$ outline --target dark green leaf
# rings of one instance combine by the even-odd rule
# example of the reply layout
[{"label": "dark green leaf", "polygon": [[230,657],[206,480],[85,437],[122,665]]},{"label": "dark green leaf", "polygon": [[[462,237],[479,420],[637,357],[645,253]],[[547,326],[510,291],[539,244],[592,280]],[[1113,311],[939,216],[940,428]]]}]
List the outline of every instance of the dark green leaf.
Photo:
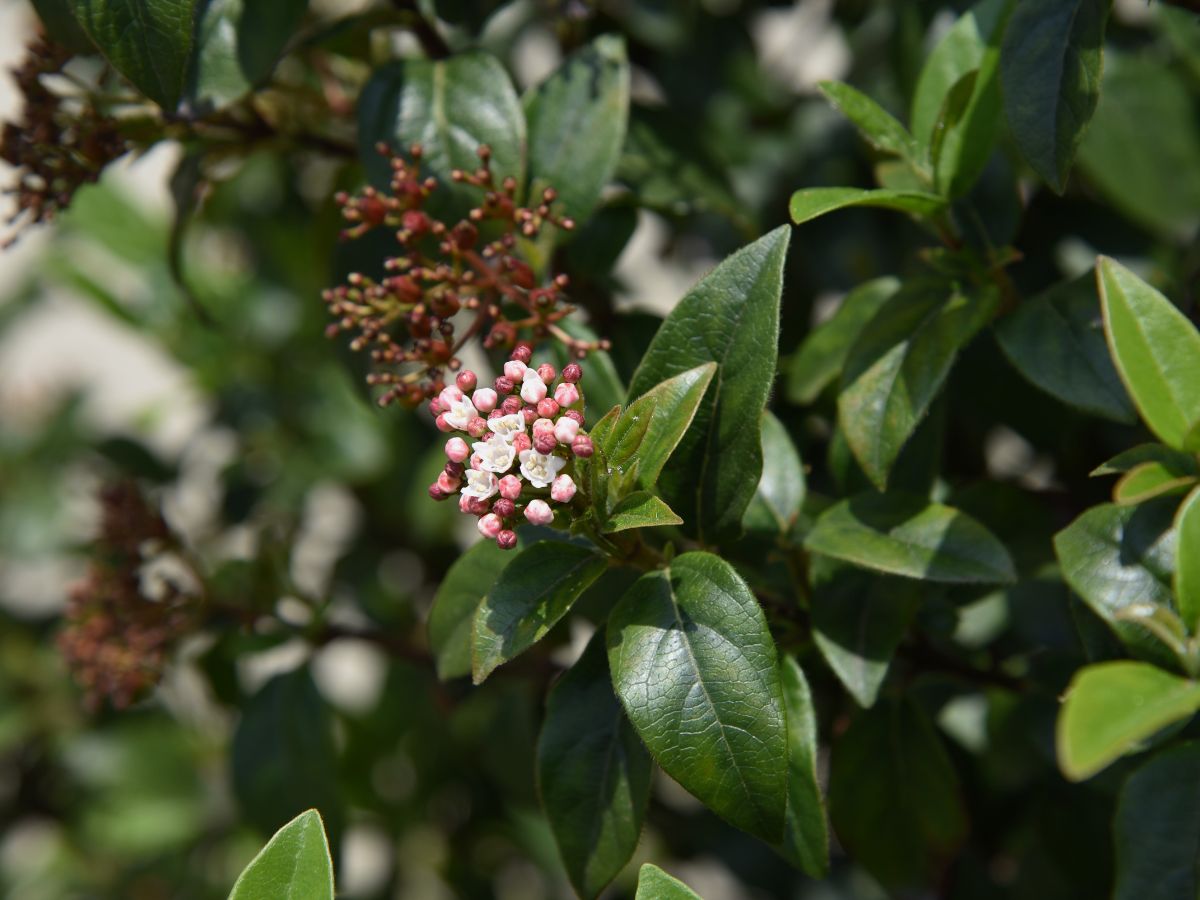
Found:
[{"label": "dark green leaf", "polygon": [[886,486],[890,469],[936,397],[960,349],[991,319],[999,303],[996,292],[988,290],[972,296],[950,293],[948,287],[936,281],[910,282],[891,298],[863,330],[845,360],[838,404],[840,426],[861,467],[881,491]]},{"label": "dark green leaf", "polygon": [[74,53],[84,54],[94,52],[95,49],[87,35],[80,26],[72,11],[72,0],[32,0],[32,4],[37,13],[48,36],[54,41]]},{"label": "dark green leaf", "polygon": [[739,534],[742,517],[760,479],[762,464],[759,421],[775,376],[783,269],[791,229],[784,225],[729,257],[699,283],[677,305],[659,329],[631,381],[630,399],[640,397],[662,381],[711,361],[720,366],[687,431],[657,485],[666,501],[685,521],[688,531],[706,541]]},{"label": "dark green leaf", "polygon": [[1090,275],[1062,283],[1024,302],[1015,313],[1002,319],[995,328],[998,341],[1006,356],[1026,379],[1066,404],[1120,422],[1134,422],[1136,413],[1110,357],[1104,334],[1102,317],[1094,280]]},{"label": "dark green leaf", "polygon": [[637,846],[650,789],[651,759],[628,721],[611,687],[603,633],[597,633],[578,662],[556,683],[547,700],[546,715],[537,749],[540,796],[571,883],[583,898],[594,898],[627,863]]},{"label": "dark green leaf", "polygon": [[609,534],[635,528],[656,527],[682,524],[683,520],[671,510],[665,502],[647,491],[635,491],[622,499],[613,507],[601,529],[602,533]]},{"label": "dark green leaf", "polygon": [[822,513],[804,543],[810,551],[843,560],[868,569],[929,581],[952,583],[1001,583],[1016,580],[1013,563],[1003,544],[982,525],[964,513],[942,504],[928,502],[917,496],[898,494],[864,494],[841,502]]},{"label": "dark green leaf", "polygon": [[644,863],[640,870],[635,900],[700,900],[702,899],[683,883],[652,864]]},{"label": "dark green leaf", "polygon": [[858,715],[832,748],[829,799],[832,823],[838,838],[856,860],[888,888],[922,887],[935,881],[938,873],[965,835],[967,825],[957,778],[948,755],[926,715],[912,701],[888,701]]},{"label": "dark green leaf", "polygon": [[1136,750],[1142,742],[1173,722],[1190,717],[1200,708],[1200,683],[1180,677],[1148,663],[1121,660],[1088,666],[1076,674],[1067,690],[1057,725],[1057,749],[1060,768],[1067,778],[1077,781],[1089,778],[1126,753]]},{"label": "dark green leaf", "polygon": [[770,534],[787,534],[795,523],[803,503],[806,488],[803,466],[798,452],[784,425],[770,412],[766,411],[763,415],[760,431],[763,451],[763,469],[755,494],[745,513],[743,523],[746,531]]},{"label": "dark green leaf", "polygon": [[868,96],[847,84],[833,81],[824,81],[819,84],[819,88],[829,99],[855,126],[865,140],[878,150],[901,157],[915,165],[920,165],[923,154],[915,139],[899,121]]},{"label": "dark green leaf", "polygon": [[816,721],[811,692],[802,669],[791,656],[781,658],[781,680],[788,724],[788,748],[789,770],[788,799],[784,840],[780,848],[785,857],[812,878],[823,878],[828,874],[829,862],[828,831],[824,806],[818,781],[816,765],[818,746]]},{"label": "dark green leaf", "polygon": [[479,606],[475,614],[472,639],[472,674],[475,685],[482,683],[495,668],[519,655],[543,637],[566,613],[582,592],[604,572],[606,560],[587,547],[558,541],[541,541],[518,553],[504,569]]},{"label": "dark green leaf", "polygon": [[783,838],[787,789],[787,738],[785,714],[775,649],[764,615],[753,595],[729,564],[709,553],[688,553],[676,558],[668,568],[647,574],[637,581],[612,611],[607,628],[610,665],[615,689],[640,736],[663,769],[684,787],[732,824],[772,843]]},{"label": "dark green leaf", "polygon": [[544,187],[554,187],[565,214],[583,222],[593,211],[603,188],[614,175],[625,137],[629,104],[629,68],[622,38],[606,34],[572,55],[529,96],[525,105],[528,128],[530,199],[538,199]]},{"label": "dark green leaf", "polygon": [[1138,504],[1162,495],[1187,491],[1197,478],[1189,466],[1179,469],[1161,462],[1153,461],[1143,463],[1128,471],[1116,484],[1113,491],[1113,500],[1119,504],[1124,505]]},{"label": "dark green leaf", "polygon": [[803,189],[795,192],[790,199],[789,210],[794,223],[802,224],[830,212],[846,208],[859,207],[872,207],[888,209],[907,213],[919,220],[933,219],[945,210],[946,201],[937,195],[923,192],[880,189],[871,190],[845,187]]},{"label": "dark green leaf", "polygon": [[1200,463],[1193,455],[1167,447],[1161,444],[1143,444],[1122,452],[1089,473],[1092,477],[1124,473],[1146,462],[1159,462],[1168,467],[1178,471],[1189,471],[1200,476]]},{"label": "dark green leaf", "polygon": [[1200,628],[1200,489],[1195,489],[1186,499],[1177,512],[1174,525],[1177,536],[1176,562],[1173,583],[1174,595],[1179,612],[1188,630],[1195,634]]},{"label": "dark green leaf", "polygon": [[312,809],[301,814],[279,830],[248,865],[238,878],[228,900],[288,900],[292,898],[308,900],[334,900],[333,864],[321,817],[317,810]]},{"label": "dark green leaf", "polygon": [[507,564],[515,558],[512,552],[502,550],[492,541],[482,540],[463,553],[448,570],[435,595],[428,622],[429,645],[435,656],[438,676],[442,680],[468,675],[472,671],[471,644],[476,610]]}]

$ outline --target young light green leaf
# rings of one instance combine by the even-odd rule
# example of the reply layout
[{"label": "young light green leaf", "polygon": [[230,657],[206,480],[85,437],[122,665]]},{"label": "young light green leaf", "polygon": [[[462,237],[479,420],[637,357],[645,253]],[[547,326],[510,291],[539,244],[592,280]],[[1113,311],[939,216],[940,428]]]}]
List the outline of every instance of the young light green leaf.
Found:
[{"label": "young light green leaf", "polygon": [[927,716],[912,701],[886,702],[859,714],[832,747],[829,798],[832,823],[838,838],[854,858],[889,889],[923,886],[936,881],[937,875],[965,835],[967,825],[959,784],[950,758]]},{"label": "young light green leaf", "polygon": [[1025,160],[1056,192],[1062,193],[1081,137],[1095,111],[1099,95],[1103,64],[1103,43],[1109,0],[1040,0],[1019,4],[1004,35],[1000,64],[1005,113],[1010,131]]},{"label": "young light green leaf", "polygon": [[790,198],[789,209],[794,224],[802,224],[831,212],[845,208],[862,207],[882,208],[907,213],[919,220],[930,220],[946,210],[946,201],[939,195],[917,191],[839,187],[801,189],[797,191]]},{"label": "young light green leaf", "polygon": [[428,622],[429,645],[434,655],[439,679],[445,680],[470,674],[472,668],[471,645],[476,610],[503,570],[514,557],[513,552],[501,550],[493,541],[481,540],[461,555],[448,570],[435,595]]},{"label": "young light green leaf", "polygon": [[622,869],[637,847],[650,790],[652,760],[628,721],[611,685],[603,633],[597,632],[576,664],[555,684],[547,699],[545,720],[537,746],[537,770],[541,800],[572,885],[582,898],[594,898]]},{"label": "young light green leaf", "polygon": [[757,600],[730,565],[712,554],[695,552],[676,557],[668,568],[646,574],[636,582],[612,610],[607,627],[608,652],[614,686],[635,728],[661,767],[681,785],[731,823],[769,842],[778,843],[784,834],[788,773],[786,718],[774,643]]},{"label": "young light green leaf", "polygon": [[623,40],[615,35],[604,35],[569,57],[527,97],[525,104],[528,132],[530,199],[538,199],[545,187],[553,187],[564,213],[580,223],[592,214],[602,189],[614,175],[624,140],[628,118],[630,73]]},{"label": "young light green leaf", "polygon": [[834,81],[823,81],[818,85],[821,91],[855,126],[865,140],[878,150],[901,157],[915,166],[919,166],[923,154],[915,139],[899,121],[868,96],[847,84]]},{"label": "young light green leaf", "polygon": [[1192,716],[1200,707],[1200,683],[1167,672],[1149,663],[1121,660],[1089,666],[1077,672],[1067,690],[1057,723],[1057,752],[1060,769],[1069,780],[1080,781],[1089,778],[1128,752],[1135,751],[1142,742],[1170,724]]},{"label": "young light green leaf", "polygon": [[702,280],[677,305],[659,329],[633,377],[629,397],[635,400],[663,381],[711,361],[720,366],[669,464],[662,472],[658,487],[664,499],[684,520],[688,532],[707,542],[740,534],[742,517],[761,476],[762,460],[758,424],[776,373],[780,298],[790,229],[783,225],[728,258]]},{"label": "young light green leaf", "polygon": [[1114,900],[1172,900],[1200,895],[1200,875],[1196,863],[1200,855],[1200,794],[1192,787],[1200,783],[1200,742],[1190,741],[1163,749],[1130,776],[1123,786],[1113,822],[1115,854],[1115,877]]},{"label": "young light green leaf", "polygon": [[950,294],[948,287],[935,279],[907,283],[865,327],[847,356],[842,375],[842,388],[838,399],[839,425],[861,468],[881,491],[886,487],[889,471],[938,394],[960,349],[992,318],[998,305],[998,293],[986,289],[975,295]]},{"label": "young light green leaf", "polygon": [[308,7],[308,0],[276,0],[270,3],[255,3],[244,0],[210,0],[203,7],[196,32],[196,46],[188,79],[187,99],[198,110],[223,106],[241,97],[269,76]]},{"label": "young light green leaf", "polygon": [[765,411],[760,426],[764,462],[759,484],[743,519],[744,528],[749,532],[777,535],[787,534],[795,523],[803,503],[806,489],[803,465],[798,452],[784,425],[770,411]]},{"label": "young light green leaf", "polygon": [[644,863],[640,870],[635,900],[702,900],[699,896],[683,883],[652,864]]},{"label": "young light green leaf", "polygon": [[609,534],[636,528],[657,527],[682,524],[683,520],[671,510],[665,502],[647,491],[635,491],[625,497],[613,507],[601,528],[602,533]]},{"label": "young light green leaf", "polygon": [[1169,300],[1126,268],[1110,258],[1100,257],[1097,264],[1097,275],[1108,343],[1119,372],[1144,421],[1161,440],[1173,448],[1197,452],[1200,447],[1187,445],[1187,440],[1200,421],[1200,392],[1195,388],[1200,382],[1200,332]]},{"label": "young light green leaf", "polygon": [[182,95],[192,54],[199,0],[68,0],[77,22],[112,66],[139,90],[169,113],[174,111]]},{"label": "young light green leaf", "polygon": [[1066,404],[1118,422],[1130,423],[1136,420],[1136,412],[1112,361],[1104,335],[1102,317],[1093,276],[1085,276],[1061,283],[1022,303],[1016,312],[1001,319],[995,329],[998,341],[1007,358],[1028,381]]},{"label": "young light green leaf", "polygon": [[814,329],[801,345],[788,366],[787,395],[791,402],[801,405],[812,404],[825,388],[840,376],[846,355],[865,326],[900,287],[899,279],[889,276],[865,282],[847,294],[831,318]]},{"label": "young light green leaf", "polygon": [[1161,444],[1142,444],[1126,450],[1097,467],[1088,474],[1093,477],[1124,473],[1146,462],[1158,462],[1173,470],[1200,475],[1200,461],[1194,455],[1173,449]]},{"label": "young light green leaf", "polygon": [[518,553],[503,570],[478,607],[474,619],[472,639],[472,676],[475,684],[481,684],[495,668],[519,655],[543,637],[568,611],[580,594],[603,573],[607,565],[604,558],[587,547],[559,541],[541,541]]},{"label": "young light green leaf", "polygon": [[784,857],[811,877],[821,879],[829,873],[829,839],[824,805],[817,776],[816,761],[818,746],[815,712],[811,692],[803,672],[794,658],[785,655],[781,660],[781,680],[788,724],[788,746],[789,774],[785,834],[780,850]]},{"label": "young light green leaf", "polygon": [[865,568],[922,580],[950,583],[1006,583],[1016,580],[1013,563],[1004,545],[981,524],[958,510],[914,496],[901,494],[863,494],[838,503],[821,514],[804,543],[810,551],[843,560]]},{"label": "young light green leaf", "polygon": [[1131,505],[1141,503],[1158,496],[1187,491],[1196,481],[1196,476],[1189,468],[1178,469],[1170,465],[1155,461],[1150,461],[1137,466],[1127,472],[1114,486],[1113,500],[1120,505]]},{"label": "young light green leaf", "polygon": [[1173,525],[1177,535],[1175,568],[1173,582],[1175,602],[1186,627],[1194,634],[1200,631],[1200,487],[1191,492],[1179,509]]},{"label": "young light green leaf", "polygon": [[334,876],[332,859],[319,811],[311,808],[280,828],[243,871],[235,883],[227,900],[334,900]]}]

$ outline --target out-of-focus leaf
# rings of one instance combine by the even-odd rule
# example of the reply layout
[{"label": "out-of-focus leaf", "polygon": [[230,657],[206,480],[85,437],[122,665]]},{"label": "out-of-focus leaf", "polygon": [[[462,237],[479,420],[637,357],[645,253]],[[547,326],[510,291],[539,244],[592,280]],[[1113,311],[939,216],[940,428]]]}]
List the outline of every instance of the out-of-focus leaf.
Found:
[{"label": "out-of-focus leaf", "polygon": [[844,187],[802,189],[795,192],[788,203],[793,223],[801,224],[836,210],[855,207],[876,207],[907,213],[919,220],[930,220],[946,209],[946,199],[934,194],[917,191],[907,191],[880,189],[864,189]]},{"label": "out-of-focus leaf", "polygon": [[816,761],[818,746],[815,712],[811,692],[803,672],[794,658],[785,655],[781,660],[781,679],[788,723],[788,751],[789,767],[788,798],[784,841],[779,847],[786,858],[812,878],[823,878],[829,872],[829,842],[825,811],[817,776]]},{"label": "out-of-focus leaf", "polygon": [[279,830],[239,876],[229,896],[229,900],[265,900],[269,898],[303,898],[307,900],[334,900],[334,877],[332,859],[319,811],[312,809],[301,814]]},{"label": "out-of-focus leaf", "polygon": [[48,36],[56,42],[74,53],[85,53],[94,52],[94,48],[87,34],[80,26],[73,13],[71,0],[32,0],[32,4],[42,22]]},{"label": "out-of-focus leaf", "polygon": [[644,863],[640,870],[635,900],[702,900],[699,896],[683,883],[652,864]]},{"label": "out-of-focus leaf", "polygon": [[1196,482],[1196,476],[1189,466],[1177,468],[1157,461],[1143,463],[1129,470],[1114,486],[1113,500],[1120,505],[1138,504],[1165,494],[1183,492]]},{"label": "out-of-focus leaf", "polygon": [[463,553],[449,569],[438,588],[429,616],[428,629],[430,647],[434,654],[439,678],[443,680],[468,675],[471,671],[471,643],[474,616],[480,604],[507,564],[515,558],[512,552],[502,550],[492,541],[482,540]]},{"label": "out-of-focus leaf", "polygon": [[865,140],[878,150],[898,156],[916,166],[921,165],[923,154],[916,140],[900,122],[868,96],[847,84],[833,81],[820,82],[819,88],[840,111],[853,123]]},{"label": "out-of-focus leaf", "polygon": [[1174,525],[1177,536],[1176,562],[1173,582],[1174,596],[1181,616],[1186,627],[1194,634],[1200,629],[1200,488],[1192,491],[1177,512]]},{"label": "out-of-focus leaf", "polygon": [[1121,453],[1096,468],[1089,473],[1092,477],[1125,473],[1138,466],[1148,462],[1158,462],[1169,468],[1179,471],[1189,471],[1200,476],[1200,463],[1195,456],[1160,444],[1142,444]]},{"label": "out-of-focus leaf", "polygon": [[760,428],[763,451],[763,469],[755,494],[747,508],[743,521],[745,529],[749,532],[784,535],[790,531],[798,516],[804,499],[806,487],[803,466],[798,452],[784,425],[771,412],[765,411]]}]

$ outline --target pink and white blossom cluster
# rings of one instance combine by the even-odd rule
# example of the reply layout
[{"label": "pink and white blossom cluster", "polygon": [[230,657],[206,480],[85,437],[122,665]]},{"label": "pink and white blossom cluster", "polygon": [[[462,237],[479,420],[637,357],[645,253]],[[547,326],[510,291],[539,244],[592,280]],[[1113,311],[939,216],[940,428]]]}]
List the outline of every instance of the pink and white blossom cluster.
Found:
[{"label": "pink and white blossom cluster", "polygon": [[505,550],[515,547],[517,539],[514,529],[521,518],[537,526],[553,522],[555,505],[570,503],[575,496],[574,459],[592,456],[592,441],[583,431],[583,398],[578,386],[583,374],[580,364],[571,362],[559,373],[548,363],[530,367],[531,347],[519,344],[491,387],[480,386],[475,372],[465,370],[429,404],[439,430],[452,435],[444,445],[448,463],[428,491],[433,500],[444,500],[457,493],[461,512],[478,516],[478,530]]}]

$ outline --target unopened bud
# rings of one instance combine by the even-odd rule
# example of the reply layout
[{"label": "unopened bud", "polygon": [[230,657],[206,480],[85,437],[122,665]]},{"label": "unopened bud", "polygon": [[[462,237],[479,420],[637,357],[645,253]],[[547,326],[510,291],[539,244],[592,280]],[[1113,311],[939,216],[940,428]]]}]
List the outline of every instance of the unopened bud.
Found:
[{"label": "unopened bud", "polygon": [[514,387],[514,381],[504,376],[496,378],[493,385],[496,392],[502,396],[512,394]]},{"label": "unopened bud", "polygon": [[593,444],[590,437],[581,434],[576,437],[572,443],[571,448],[574,455],[580,458],[589,458],[593,455],[594,449]]},{"label": "unopened bud", "polygon": [[445,413],[437,415],[435,422],[437,428],[441,431],[447,433],[451,432],[455,430],[446,420]]},{"label": "unopened bud", "polygon": [[495,409],[498,399],[497,392],[491,388],[478,388],[472,395],[472,403],[479,412],[484,413],[488,413]]},{"label": "unopened bud", "polygon": [[536,451],[543,455],[548,455],[552,453],[557,443],[555,435],[552,432],[538,435],[533,438],[533,446]]},{"label": "unopened bud", "polygon": [[428,491],[430,498],[436,501],[442,501],[448,498],[449,494],[448,492],[443,491],[437,482],[430,484]]},{"label": "unopened bud", "polygon": [[503,529],[503,523],[500,517],[493,513],[487,513],[480,518],[477,524],[479,532],[486,538],[496,538]]},{"label": "unopened bud", "polygon": [[559,404],[554,400],[547,397],[537,404],[537,410],[539,415],[547,419],[552,419],[557,416],[560,410]]},{"label": "unopened bud", "polygon": [[444,448],[447,457],[454,462],[461,463],[467,459],[470,455],[470,449],[466,442],[460,437],[453,437],[447,441]]},{"label": "unopened bud", "polygon": [[581,366],[577,363],[570,363],[562,370],[562,377],[564,381],[572,384],[580,381],[583,376],[583,371]]},{"label": "unopened bud", "polygon": [[511,380],[514,384],[522,382],[527,367],[525,363],[519,360],[510,360],[504,363],[503,371],[505,377]]},{"label": "unopened bud", "polygon": [[537,368],[537,373],[543,382],[548,385],[553,382],[557,374],[554,366],[549,363],[543,363]]},{"label": "unopened bud", "polygon": [[514,515],[515,511],[515,505],[513,500],[501,497],[492,504],[492,512],[502,519],[506,519]]},{"label": "unopened bud", "polygon": [[554,400],[562,407],[570,407],[574,405],[578,402],[580,395],[577,387],[572,383],[568,382],[564,382],[559,384],[555,391]]},{"label": "unopened bud", "polygon": [[487,424],[487,420],[480,416],[475,416],[468,421],[467,428],[467,432],[473,437],[478,438],[484,436],[488,430]]},{"label": "unopened bud", "polygon": [[563,416],[557,422],[554,427],[554,434],[558,442],[568,446],[572,445],[575,438],[578,434],[580,425],[574,419]]},{"label": "unopened bud", "polygon": [[436,484],[444,493],[449,494],[457,491],[461,484],[460,480],[443,471],[439,474]]},{"label": "unopened bud", "polygon": [[519,397],[515,396],[506,397],[500,408],[504,415],[511,415],[520,412],[524,404]]},{"label": "unopened bud", "polygon": [[520,495],[522,487],[522,481],[517,477],[511,474],[503,476],[499,481],[499,491],[502,498],[512,501],[515,501]]},{"label": "unopened bud", "polygon": [[517,544],[517,536],[514,531],[505,529],[497,535],[496,542],[500,549],[505,550],[510,550],[515,548]]},{"label": "unopened bud", "polygon": [[548,525],[554,520],[554,514],[550,506],[544,500],[538,499],[533,500],[525,507],[524,514],[527,520],[534,525]]},{"label": "unopened bud", "polygon": [[539,417],[535,406],[526,406],[521,411],[527,426],[531,426]]},{"label": "unopened bud", "polygon": [[456,386],[464,393],[470,392],[475,390],[477,383],[477,376],[472,370],[462,370],[456,377]]},{"label": "unopened bud", "polygon": [[551,498],[556,501],[564,503],[569,502],[575,495],[577,488],[571,476],[565,474],[561,474],[555,478],[551,485]]},{"label": "unopened bud", "polygon": [[523,431],[513,436],[512,444],[516,453],[519,453],[532,448],[532,438]]},{"label": "unopened bud", "polygon": [[517,360],[527,365],[532,357],[532,347],[528,344],[523,342],[514,347],[510,357],[513,360]]},{"label": "unopened bud", "polygon": [[564,413],[565,416],[577,422],[581,427],[584,423],[584,416],[581,410],[571,409]]}]

